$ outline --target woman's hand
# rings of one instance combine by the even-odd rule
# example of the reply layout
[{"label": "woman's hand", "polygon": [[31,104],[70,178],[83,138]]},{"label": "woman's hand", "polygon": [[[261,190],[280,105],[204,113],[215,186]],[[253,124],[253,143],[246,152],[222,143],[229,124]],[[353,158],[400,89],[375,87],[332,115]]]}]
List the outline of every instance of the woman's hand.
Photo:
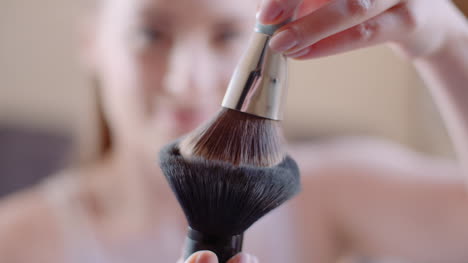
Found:
[{"label": "woman's hand", "polygon": [[[188,258],[185,262],[186,263],[218,263],[218,260],[216,256],[213,252],[207,251],[201,251],[194,254]],[[237,255],[228,261],[228,263],[257,263],[259,262],[257,258],[251,255],[245,254],[246,253],[242,253]],[[182,259],[178,262],[182,263]]]},{"label": "woman's hand", "polygon": [[271,40],[271,48],[290,57],[298,59],[306,59],[325,56],[388,42],[394,43],[407,55],[413,58],[432,54],[442,47],[451,34],[455,34],[460,27],[466,26],[463,15],[456,8],[450,0],[264,0],[257,18],[264,24],[280,23],[295,14],[298,19],[284,26]]}]

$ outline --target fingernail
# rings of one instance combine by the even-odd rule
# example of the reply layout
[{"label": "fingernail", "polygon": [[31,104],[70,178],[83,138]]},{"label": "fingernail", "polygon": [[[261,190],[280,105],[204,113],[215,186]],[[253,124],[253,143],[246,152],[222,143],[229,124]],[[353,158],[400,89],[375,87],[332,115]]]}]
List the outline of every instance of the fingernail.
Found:
[{"label": "fingernail", "polygon": [[217,258],[215,254],[211,252],[204,252],[199,255],[196,260],[195,263],[216,263],[218,262]]},{"label": "fingernail", "polygon": [[310,49],[308,48],[306,48],[295,52],[289,53],[287,53],[284,55],[292,58],[299,58],[309,53]]},{"label": "fingernail", "polygon": [[297,45],[298,44],[298,40],[295,33],[292,29],[286,29],[274,35],[270,42],[270,47],[274,50],[278,52],[284,52],[291,49]]},{"label": "fingernail", "polygon": [[263,6],[257,14],[257,18],[261,23],[268,24],[274,23],[276,21],[281,17],[284,12],[284,11],[281,5],[280,5],[275,1],[269,1],[269,3],[265,6]]}]

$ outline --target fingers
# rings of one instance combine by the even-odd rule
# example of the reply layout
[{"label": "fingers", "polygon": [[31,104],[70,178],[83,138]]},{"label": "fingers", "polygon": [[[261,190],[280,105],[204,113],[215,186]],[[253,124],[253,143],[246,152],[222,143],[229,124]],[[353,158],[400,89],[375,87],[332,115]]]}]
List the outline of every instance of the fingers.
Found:
[{"label": "fingers", "polygon": [[227,263],[259,263],[258,259],[254,256],[244,253],[240,253],[228,261]]},{"label": "fingers", "polygon": [[396,6],[384,13],[363,23],[341,32],[324,39],[295,53],[289,54],[290,58],[301,59],[307,59],[328,56],[357,49],[371,46],[391,41],[399,40],[400,37],[410,32],[415,27],[415,23],[411,13],[405,3]]},{"label": "fingers", "polygon": [[290,54],[290,58],[301,59],[307,59],[328,56],[375,45],[398,40],[404,35],[412,30],[415,26],[412,17],[405,4],[401,4],[378,16],[363,23],[346,30],[322,40],[310,46],[295,54]]},{"label": "fingers", "polygon": [[261,23],[266,24],[274,24],[279,23],[293,16],[295,11],[297,7],[301,4],[302,0],[263,0],[257,18]]},{"label": "fingers", "polygon": [[195,253],[186,260],[185,263],[218,263],[218,261],[217,257],[213,252],[209,251],[201,251],[196,253]]},{"label": "fingers", "polygon": [[382,13],[396,5],[403,0],[333,0],[322,7],[309,14],[283,27],[272,39],[270,45],[272,49],[278,52],[283,52],[289,55],[304,55],[303,50],[319,41],[360,24]]},{"label": "fingers", "polygon": [[[185,262],[186,263],[218,263],[218,260],[215,254],[209,251],[201,251],[194,254],[188,258]],[[228,261],[227,263],[259,263],[258,259],[254,256],[244,253],[240,253]],[[178,263],[182,263],[184,261],[179,259]]]},{"label": "fingers", "polygon": [[296,12],[295,17],[296,18],[301,18],[305,16],[318,9],[324,5],[334,0],[304,0]]}]

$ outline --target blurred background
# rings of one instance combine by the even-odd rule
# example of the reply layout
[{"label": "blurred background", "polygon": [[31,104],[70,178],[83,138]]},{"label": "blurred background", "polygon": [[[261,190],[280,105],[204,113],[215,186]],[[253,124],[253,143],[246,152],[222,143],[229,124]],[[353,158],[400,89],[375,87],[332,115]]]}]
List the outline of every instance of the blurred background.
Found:
[{"label": "blurred background", "polygon": [[[38,1],[16,0],[1,0],[0,5],[0,196],[4,195],[31,184],[52,173],[64,165],[76,130],[81,128],[86,132],[87,111],[91,89],[79,61],[76,18],[78,1],[66,0],[46,0]],[[422,152],[453,158],[453,153],[443,125],[428,93],[410,64],[395,55],[386,47],[376,47],[339,56],[306,62],[291,62],[290,73],[291,86],[287,103],[286,130],[291,139],[299,140],[317,136],[340,135],[367,135],[383,137],[402,143]],[[457,0],[463,10],[468,11],[467,0]]]}]

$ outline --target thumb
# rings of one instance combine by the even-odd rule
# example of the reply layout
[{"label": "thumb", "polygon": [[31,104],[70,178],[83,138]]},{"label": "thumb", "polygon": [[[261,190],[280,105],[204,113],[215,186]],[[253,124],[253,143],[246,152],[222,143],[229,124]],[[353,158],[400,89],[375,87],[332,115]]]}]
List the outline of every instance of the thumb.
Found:
[{"label": "thumb", "polygon": [[186,263],[218,263],[218,261],[217,257],[213,252],[209,251],[200,251],[190,256],[185,262]]}]

